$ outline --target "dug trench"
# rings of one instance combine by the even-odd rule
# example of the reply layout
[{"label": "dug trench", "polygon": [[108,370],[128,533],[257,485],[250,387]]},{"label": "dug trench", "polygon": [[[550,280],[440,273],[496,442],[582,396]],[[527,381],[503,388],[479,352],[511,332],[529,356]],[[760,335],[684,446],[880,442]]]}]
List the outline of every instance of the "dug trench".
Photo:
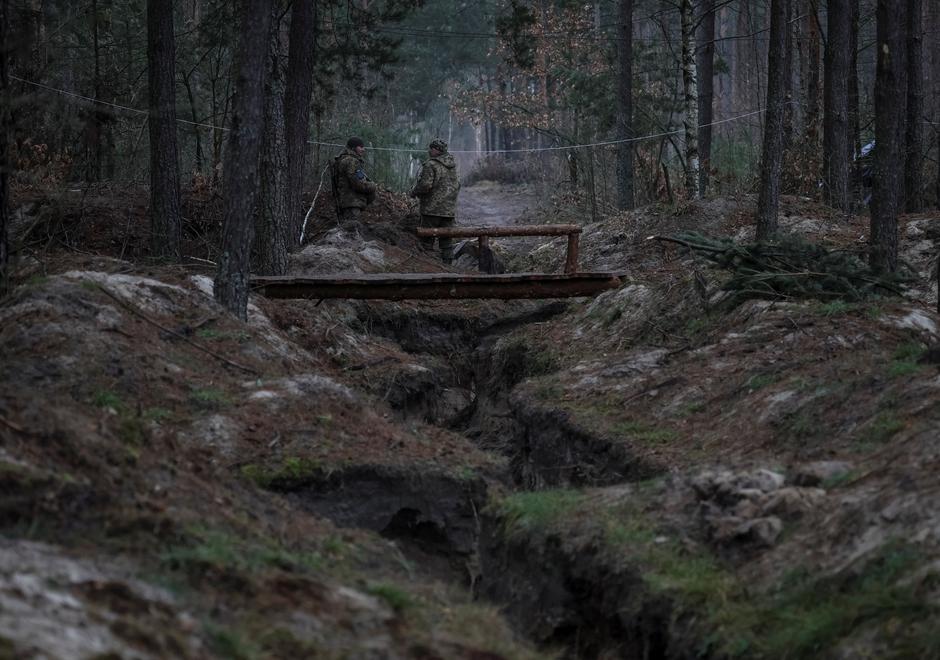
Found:
[{"label": "dug trench", "polygon": [[[380,304],[357,305],[359,324],[400,347],[409,356],[374,360],[366,366],[352,365],[354,371],[397,363],[365,387],[387,402],[402,423],[413,421],[442,426],[470,438],[480,449],[506,458],[502,468],[485,474],[356,465],[338,469],[305,471],[302,476],[280,475],[264,483],[305,511],[328,518],[341,527],[367,529],[395,541],[416,571],[429,578],[444,580],[472,591],[478,597],[505,608],[517,632],[544,647],[564,648],[571,657],[595,657],[602,651],[615,650],[624,657],[658,658],[677,647],[664,639],[677,631],[670,628],[669,603],[664,600],[638,607],[642,599],[641,579],[633,572],[610,573],[589,561],[576,561],[553,542],[533,547],[506,533],[507,521],[493,502],[508,494],[547,489],[605,486],[648,479],[664,472],[662,466],[630,453],[628,446],[577,424],[568,414],[517,391],[517,385],[528,379],[548,375],[560,367],[555,358],[520,339],[517,331],[548,324],[569,310],[569,302],[520,303],[513,312],[472,317],[443,308],[412,308]],[[608,615],[604,612],[624,612],[624,603],[637,605],[635,615]]]}]

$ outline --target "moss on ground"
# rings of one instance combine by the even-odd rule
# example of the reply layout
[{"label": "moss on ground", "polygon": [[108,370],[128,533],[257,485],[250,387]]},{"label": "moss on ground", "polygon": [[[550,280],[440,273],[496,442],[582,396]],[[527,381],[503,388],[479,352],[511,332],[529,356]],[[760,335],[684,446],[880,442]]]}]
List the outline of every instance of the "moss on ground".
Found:
[{"label": "moss on ground", "polygon": [[680,612],[699,617],[697,633],[703,655],[808,659],[826,656],[853,632],[872,626],[882,628],[893,649],[928,649],[940,608],[929,602],[923,584],[940,582],[937,573],[917,581],[910,579],[922,561],[916,549],[900,541],[889,543],[853,573],[834,575],[814,574],[809,570],[790,571],[768,588],[756,589],[705,549],[664,534],[634,501],[601,506],[587,494],[566,490],[511,495],[490,505],[500,520],[507,538],[559,536],[564,539],[577,537],[579,531],[594,540],[600,539],[602,561],[610,565],[612,575],[617,567],[628,566],[641,576],[651,595],[669,597]]}]

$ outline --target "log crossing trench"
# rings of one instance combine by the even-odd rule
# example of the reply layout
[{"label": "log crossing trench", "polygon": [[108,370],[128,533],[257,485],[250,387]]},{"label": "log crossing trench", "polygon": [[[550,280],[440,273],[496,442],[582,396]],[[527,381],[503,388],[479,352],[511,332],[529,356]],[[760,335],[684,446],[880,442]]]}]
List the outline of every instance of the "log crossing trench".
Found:
[{"label": "log crossing trench", "polygon": [[338,298],[397,300],[414,299],[531,299],[593,296],[603,291],[621,286],[624,274],[613,272],[578,272],[579,236],[582,230],[578,225],[523,225],[512,227],[465,227],[434,229],[418,228],[418,237],[477,238],[479,242],[480,270],[488,270],[489,237],[522,236],[551,236],[568,235],[564,274],[536,273],[481,274],[445,273],[411,273],[335,274],[312,276],[253,276],[250,281],[252,291],[270,298],[291,299],[315,299]]}]

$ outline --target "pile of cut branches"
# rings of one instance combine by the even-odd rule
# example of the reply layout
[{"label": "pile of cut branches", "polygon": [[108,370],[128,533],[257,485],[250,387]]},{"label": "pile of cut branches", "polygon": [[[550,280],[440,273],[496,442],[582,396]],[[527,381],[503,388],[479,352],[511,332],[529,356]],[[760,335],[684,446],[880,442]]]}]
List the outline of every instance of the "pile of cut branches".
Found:
[{"label": "pile of cut branches", "polygon": [[723,287],[746,297],[778,297],[857,301],[879,294],[891,293],[901,295],[899,285],[911,279],[900,274],[886,275],[874,273],[857,254],[844,250],[831,250],[817,244],[809,243],[797,237],[789,236],[769,244],[740,244],[728,239],[710,237],[694,232],[682,232],[671,236],[655,236],[651,238],[683,245],[719,267],[729,271],[734,275]]}]

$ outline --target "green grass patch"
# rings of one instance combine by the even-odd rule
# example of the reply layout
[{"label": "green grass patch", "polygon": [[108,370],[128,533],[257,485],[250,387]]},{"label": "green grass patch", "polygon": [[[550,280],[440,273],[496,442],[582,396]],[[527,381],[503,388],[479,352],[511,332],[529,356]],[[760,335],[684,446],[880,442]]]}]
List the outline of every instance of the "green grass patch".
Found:
[{"label": "green grass patch", "polygon": [[648,445],[660,445],[669,443],[677,439],[678,435],[674,430],[652,426],[645,423],[631,420],[614,423],[610,429],[619,436],[625,436]]},{"label": "green grass patch", "polygon": [[210,623],[205,625],[204,628],[211,650],[220,657],[230,660],[254,660],[261,657],[261,649],[243,635],[231,629]]},{"label": "green grass patch", "polygon": [[143,417],[127,415],[122,415],[119,422],[117,432],[119,439],[126,445],[133,447],[139,447],[143,445],[147,435],[146,421]]},{"label": "green grass patch", "polygon": [[148,421],[157,422],[168,421],[172,416],[172,412],[167,409],[159,407],[150,407],[143,411],[143,418]]},{"label": "green grass patch", "polygon": [[706,410],[707,406],[705,402],[693,402],[681,408],[678,414],[682,417],[686,417]]},{"label": "green grass patch", "polygon": [[189,400],[199,408],[209,410],[214,410],[232,405],[228,396],[224,391],[214,388],[191,388],[189,396]]},{"label": "green grass patch", "polygon": [[923,619],[940,614],[940,608],[930,604],[912,585],[901,583],[901,578],[916,568],[921,559],[915,548],[896,542],[888,545],[858,573],[818,579],[806,578],[784,586],[766,603],[754,632],[754,647],[768,657],[817,658],[826,656],[825,651],[854,630],[867,625],[904,627]]},{"label": "green grass patch", "polygon": [[[648,593],[636,589],[636,599],[622,606],[643,608],[649,599],[667,597],[673,602],[677,619],[693,620],[703,656],[811,659],[829,657],[838,643],[856,631],[878,626],[891,647],[927,649],[932,641],[931,625],[940,614],[940,607],[931,603],[926,590],[922,593],[917,581],[904,580],[925,563],[916,549],[901,542],[891,542],[866,563],[838,575],[819,575],[810,566],[791,569],[767,588],[742,580],[705,547],[692,545],[658,529],[651,512],[639,509],[636,494],[619,505],[605,502],[592,508],[589,496],[570,491],[549,491],[512,495],[496,505],[504,517],[504,530],[509,537],[527,532],[570,538],[588,534],[600,544],[600,560],[615,566],[630,566],[642,579]],[[940,576],[927,576],[927,584],[936,584]]]},{"label": "green grass patch", "polygon": [[860,440],[862,445],[866,447],[883,444],[887,442],[898,432],[904,429],[906,424],[892,412],[888,411],[883,411],[877,415],[870,425],[863,432]]},{"label": "green grass patch", "polygon": [[833,300],[833,301],[817,303],[812,309],[818,315],[827,317],[840,316],[856,311],[862,306],[858,303],[841,300]]},{"label": "green grass patch", "polygon": [[493,505],[501,516],[506,533],[511,536],[549,527],[574,509],[584,501],[584,496],[580,493],[569,490],[548,490],[517,493],[498,501]]},{"label": "green grass patch", "polygon": [[397,613],[401,613],[417,606],[417,602],[413,596],[403,589],[395,585],[384,583],[370,585],[367,592],[383,601]]},{"label": "green grass patch", "polygon": [[38,287],[44,285],[51,279],[47,276],[41,275],[32,275],[25,281],[24,285],[28,287]]},{"label": "green grass patch", "polygon": [[826,490],[831,490],[839,488],[849,483],[859,476],[859,472],[855,470],[847,470],[847,471],[835,474],[823,480],[819,486]]},{"label": "green grass patch", "polygon": [[217,341],[232,340],[240,342],[246,341],[250,338],[250,334],[243,331],[223,331],[211,328],[201,328],[196,331],[196,337],[203,340],[212,341]]},{"label": "green grass patch", "polygon": [[124,408],[124,403],[119,395],[109,390],[99,390],[94,393],[92,400],[93,405],[100,408],[111,408],[118,411]]},{"label": "green grass patch", "polygon": [[892,356],[892,361],[889,367],[889,376],[893,378],[910,375],[919,371],[925,366],[918,362],[926,350],[925,346],[917,342],[905,342],[897,347]]},{"label": "green grass patch", "polygon": [[207,567],[239,574],[257,574],[266,570],[277,569],[293,572],[319,571],[323,564],[323,557],[317,552],[296,552],[285,549],[274,543],[268,541],[239,538],[220,529],[190,529],[194,540],[188,544],[173,547],[162,553],[161,560],[171,567],[201,571]]},{"label": "green grass patch", "polygon": [[776,382],[777,382],[778,378],[777,374],[769,374],[765,373],[752,376],[745,382],[743,388],[752,392],[759,390]]},{"label": "green grass patch", "polygon": [[243,476],[262,488],[288,488],[301,485],[312,478],[320,476],[323,471],[323,466],[318,460],[298,457],[288,457],[283,460],[281,464],[273,466],[250,464],[243,466],[240,471]]}]

